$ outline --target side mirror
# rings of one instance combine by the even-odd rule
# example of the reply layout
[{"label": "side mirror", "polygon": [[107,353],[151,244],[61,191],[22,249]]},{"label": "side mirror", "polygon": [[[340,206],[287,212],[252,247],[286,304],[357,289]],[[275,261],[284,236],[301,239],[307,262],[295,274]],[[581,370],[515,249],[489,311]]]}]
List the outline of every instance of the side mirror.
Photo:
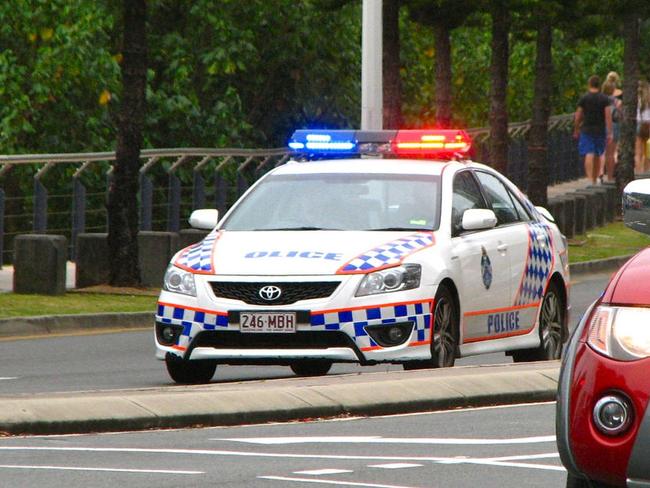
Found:
[{"label": "side mirror", "polygon": [[639,179],[631,182],[624,188],[623,192],[622,203],[625,225],[635,230],[646,234],[650,234],[650,179]]},{"label": "side mirror", "polygon": [[462,222],[462,230],[483,230],[495,227],[497,223],[497,218],[494,212],[488,209],[468,209],[463,213]]},{"label": "side mirror", "polygon": [[544,207],[536,206],[535,209],[548,221],[552,223],[556,222],[554,218],[550,212],[545,208]]},{"label": "side mirror", "polygon": [[189,219],[189,224],[193,227],[198,229],[211,230],[216,226],[218,222],[219,214],[218,210],[214,209],[201,209],[193,211]]}]

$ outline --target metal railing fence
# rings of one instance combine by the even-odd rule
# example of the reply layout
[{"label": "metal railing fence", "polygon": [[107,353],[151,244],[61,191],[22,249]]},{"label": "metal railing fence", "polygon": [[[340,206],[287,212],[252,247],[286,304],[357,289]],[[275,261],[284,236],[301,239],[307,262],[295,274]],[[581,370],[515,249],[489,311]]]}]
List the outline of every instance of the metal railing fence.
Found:
[{"label": "metal railing fence", "polygon": [[[115,152],[15,155],[0,155],[0,265],[11,262],[14,236],[27,233],[44,233],[66,235],[70,246],[70,257],[74,260],[76,235],[86,232],[106,232],[107,223],[106,204],[107,189],[110,183]],[[292,154],[286,149],[240,149],[179,148],[175,149],[146,149],[141,152],[140,185],[138,200],[141,230],[179,231],[183,227],[182,221],[193,209],[211,207],[223,212],[257,179],[271,169],[286,162]],[[549,137],[549,185],[582,177],[583,171],[571,133],[571,115],[551,117]],[[531,123],[523,122],[509,125],[511,140],[507,176],[521,188],[527,189],[528,159],[526,137]],[[481,128],[468,131],[476,143],[476,160],[486,161],[489,130]]]}]

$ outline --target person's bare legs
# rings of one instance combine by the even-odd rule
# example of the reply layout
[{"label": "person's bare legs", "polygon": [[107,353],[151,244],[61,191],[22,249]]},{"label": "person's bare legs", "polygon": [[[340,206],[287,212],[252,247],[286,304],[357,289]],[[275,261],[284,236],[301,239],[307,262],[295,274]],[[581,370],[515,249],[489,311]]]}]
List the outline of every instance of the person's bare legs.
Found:
[{"label": "person's bare legs", "polygon": [[600,162],[600,158],[593,153],[589,153],[585,155],[584,165],[585,167],[585,174],[587,178],[591,179],[594,184],[596,183],[596,179],[598,175],[599,166]]},{"label": "person's bare legs", "polygon": [[634,164],[635,174],[643,173],[644,169],[644,165],[645,153],[643,140],[639,137],[636,137],[635,142],[635,166]]},{"label": "person's bare legs", "polygon": [[593,157],[592,179],[592,183],[595,184],[602,173],[603,168],[604,160],[602,155],[594,154]]},{"label": "person's bare legs", "polygon": [[615,181],[615,167],[617,162],[617,158],[618,142],[613,142],[611,145],[612,150],[611,151],[611,159],[606,162],[607,173],[607,177],[608,181]]},{"label": "person's bare legs", "polygon": [[601,170],[600,175],[607,175],[607,180],[612,182],[614,171],[616,150],[617,146],[617,142],[612,141],[612,142],[607,144],[605,153],[604,158],[604,164],[600,166],[604,166]]}]

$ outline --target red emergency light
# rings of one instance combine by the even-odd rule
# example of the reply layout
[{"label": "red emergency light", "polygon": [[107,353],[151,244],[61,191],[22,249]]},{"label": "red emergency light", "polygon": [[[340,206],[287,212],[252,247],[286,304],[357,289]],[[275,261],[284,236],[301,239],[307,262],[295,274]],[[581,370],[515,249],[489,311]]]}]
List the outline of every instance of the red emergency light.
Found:
[{"label": "red emergency light", "polygon": [[471,140],[469,136],[465,131],[456,129],[431,129],[429,130],[398,130],[396,135],[392,142],[392,152],[396,155],[400,156],[423,157],[452,157],[455,155],[465,155],[471,150]]}]

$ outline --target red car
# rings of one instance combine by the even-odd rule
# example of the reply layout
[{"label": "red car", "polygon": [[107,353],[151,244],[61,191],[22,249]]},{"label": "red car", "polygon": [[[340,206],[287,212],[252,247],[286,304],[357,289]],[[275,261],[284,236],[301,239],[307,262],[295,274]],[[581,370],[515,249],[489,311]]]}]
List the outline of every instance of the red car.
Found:
[{"label": "red car", "polygon": [[[650,396],[650,246],[631,258],[613,277],[600,298],[591,305],[576,328],[566,348],[560,375],[557,403],[556,427],[558,448],[562,462],[568,471],[567,487],[650,487],[650,411],[647,407]],[[642,232],[650,234],[650,179],[633,181],[624,189],[623,204],[626,225]]]}]

